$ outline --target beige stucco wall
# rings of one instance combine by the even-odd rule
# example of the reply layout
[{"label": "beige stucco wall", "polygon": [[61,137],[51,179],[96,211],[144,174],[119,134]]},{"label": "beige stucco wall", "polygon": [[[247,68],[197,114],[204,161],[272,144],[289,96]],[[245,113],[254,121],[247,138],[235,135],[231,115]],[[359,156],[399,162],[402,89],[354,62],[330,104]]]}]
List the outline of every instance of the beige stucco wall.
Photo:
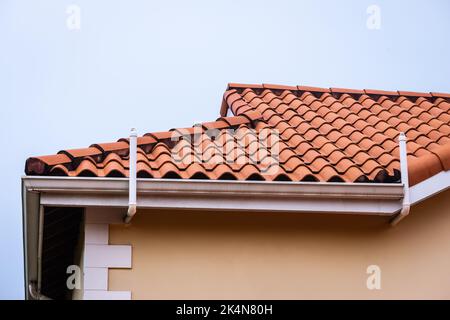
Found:
[{"label": "beige stucco wall", "polygon": [[[390,228],[384,217],[304,214],[233,213],[177,212],[164,211],[154,212],[138,212],[131,226],[115,225],[110,227],[110,244],[129,244],[133,246],[133,270],[109,270],[109,290],[131,290],[133,299],[337,299],[421,298],[450,298],[450,190],[413,207],[410,215],[395,228]],[[366,267],[374,264],[381,268],[381,290],[368,290],[366,286]]]}]

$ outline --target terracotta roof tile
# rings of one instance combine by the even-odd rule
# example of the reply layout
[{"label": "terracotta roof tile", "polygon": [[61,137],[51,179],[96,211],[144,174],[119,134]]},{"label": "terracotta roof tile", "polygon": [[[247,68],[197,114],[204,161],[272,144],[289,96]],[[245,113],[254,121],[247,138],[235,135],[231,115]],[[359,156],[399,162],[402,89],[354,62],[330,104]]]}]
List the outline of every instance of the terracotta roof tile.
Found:
[{"label": "terracotta roof tile", "polygon": [[238,88],[243,89],[249,88],[254,89],[262,89],[263,87],[263,85],[261,84],[247,84],[233,83],[229,83],[228,85],[228,89]]},{"label": "terracotta roof tile", "polygon": [[222,119],[219,118],[217,121],[211,122],[205,122],[201,124],[204,130],[219,129],[223,129],[228,127],[229,126],[227,122]]},{"label": "terracotta roof tile", "polygon": [[339,93],[356,94],[363,94],[365,93],[364,90],[351,89],[341,88],[330,88],[330,91],[333,93]]},{"label": "terracotta roof tile", "polygon": [[249,122],[248,118],[247,118],[243,116],[234,116],[230,117],[225,117],[218,119],[227,123],[229,127],[236,126],[247,123]]},{"label": "terracotta roof tile", "polygon": [[149,136],[155,139],[156,141],[161,140],[170,139],[170,138],[172,134],[170,131],[165,131],[163,132],[157,132],[151,133],[147,133],[143,136]]},{"label": "terracotta roof tile", "polygon": [[402,91],[398,91],[398,93],[400,96],[409,97],[431,97],[433,96],[429,93],[420,92]]},{"label": "terracotta roof tile", "polygon": [[64,154],[68,156],[72,159],[87,156],[100,156],[103,152],[97,148],[93,147],[88,148],[76,149],[63,150],[58,153],[63,154]]},{"label": "terracotta roof tile", "polygon": [[[137,144],[138,146],[150,144],[153,144],[157,142],[157,139],[156,139],[151,136],[142,136],[137,138]],[[126,140],[128,144],[128,137]]]},{"label": "terracotta roof tile", "polygon": [[397,96],[399,95],[397,91],[393,91],[379,90],[365,89],[364,91],[366,95],[382,95],[393,96]]},{"label": "terracotta roof tile", "polygon": [[440,98],[450,98],[450,94],[448,93],[442,93],[432,92],[430,93],[433,97]]},{"label": "terracotta roof tile", "polygon": [[28,158],[25,165],[25,173],[28,175],[43,175],[48,174],[53,166],[59,165],[70,164],[72,161],[70,157],[65,154],[55,154],[57,155],[52,155]]},{"label": "terracotta roof tile", "polygon": [[93,147],[98,149],[104,153],[113,152],[119,152],[124,154],[128,153],[128,149],[129,147],[128,143],[123,141],[118,141],[120,142],[106,143],[94,144],[89,147],[91,148]]},{"label": "terracotta roof tile", "polygon": [[329,93],[330,91],[330,89],[328,88],[312,87],[308,86],[297,86],[297,90],[301,91],[312,92],[318,92],[325,93],[325,92]]},{"label": "terracotta roof tile", "polygon": [[297,90],[297,88],[296,86],[276,85],[278,84],[263,84],[263,88],[273,90]]},{"label": "terracotta roof tile", "polygon": [[[138,139],[137,175],[142,178],[159,178],[290,181],[391,182],[400,181],[399,163],[398,138],[400,130],[406,133],[408,144],[410,185],[414,185],[442,171],[450,170],[450,94],[374,90],[368,89],[364,90],[275,85],[271,84],[253,85],[230,83],[224,95],[219,118],[215,121],[202,123],[190,128],[177,128],[162,132],[147,133]],[[28,158],[24,172],[29,175],[95,176],[128,177],[128,137],[115,142],[94,144],[87,148],[64,150],[55,155]],[[269,130],[279,133],[279,140],[270,135],[264,142],[264,133]],[[267,141],[278,147],[278,153],[267,147]],[[229,108],[235,116],[224,116]],[[179,139],[183,136],[189,136],[194,139]]]}]

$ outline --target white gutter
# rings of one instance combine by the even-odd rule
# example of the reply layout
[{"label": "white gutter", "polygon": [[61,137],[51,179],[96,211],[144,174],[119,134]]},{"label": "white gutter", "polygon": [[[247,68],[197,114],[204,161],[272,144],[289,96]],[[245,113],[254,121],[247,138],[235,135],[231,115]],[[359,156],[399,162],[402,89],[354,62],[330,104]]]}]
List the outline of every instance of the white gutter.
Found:
[{"label": "white gutter", "polygon": [[409,214],[410,210],[410,199],[409,182],[408,173],[407,154],[407,150],[406,143],[407,139],[404,133],[402,131],[399,136],[399,145],[400,161],[401,177],[401,181],[403,185],[404,190],[404,194],[402,204],[402,208],[399,214],[391,221],[391,225],[394,226],[396,225]]},{"label": "white gutter", "polygon": [[450,188],[450,170],[446,171],[443,171],[417,184],[410,188],[410,202],[412,206],[418,203]]},{"label": "white gutter", "polygon": [[[391,216],[400,210],[403,196],[403,186],[399,184],[295,182],[196,180],[170,179],[145,179],[137,179],[137,193],[139,197],[138,208],[147,209],[188,209],[222,211],[260,211],[283,212],[319,212],[384,215]],[[53,177],[25,176],[23,180],[24,187],[28,191],[40,193],[40,203],[49,206],[71,206],[94,207],[125,208],[129,207],[129,183],[128,178]]]},{"label": "white gutter", "polygon": [[135,128],[132,128],[131,130],[129,142],[129,198],[128,209],[125,217],[124,218],[124,222],[129,224],[136,213],[137,201],[136,191],[137,187],[137,133]]}]

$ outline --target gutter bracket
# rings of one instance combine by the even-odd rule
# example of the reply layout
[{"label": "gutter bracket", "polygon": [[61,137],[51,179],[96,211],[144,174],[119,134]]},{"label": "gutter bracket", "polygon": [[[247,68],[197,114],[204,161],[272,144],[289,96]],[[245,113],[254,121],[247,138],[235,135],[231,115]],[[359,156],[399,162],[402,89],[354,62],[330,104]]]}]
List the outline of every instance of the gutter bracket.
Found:
[{"label": "gutter bracket", "polygon": [[124,218],[124,223],[129,224],[136,213],[137,209],[137,175],[137,133],[135,128],[132,128],[130,133],[129,144],[129,203],[127,212]]},{"label": "gutter bracket", "polygon": [[396,215],[391,221],[391,226],[395,226],[404,218],[409,215],[410,209],[410,199],[409,182],[408,173],[407,154],[407,150],[406,143],[407,139],[404,133],[402,131],[399,136],[399,147],[400,161],[401,177],[401,181],[403,185],[404,195],[402,203],[402,208],[399,214]]}]

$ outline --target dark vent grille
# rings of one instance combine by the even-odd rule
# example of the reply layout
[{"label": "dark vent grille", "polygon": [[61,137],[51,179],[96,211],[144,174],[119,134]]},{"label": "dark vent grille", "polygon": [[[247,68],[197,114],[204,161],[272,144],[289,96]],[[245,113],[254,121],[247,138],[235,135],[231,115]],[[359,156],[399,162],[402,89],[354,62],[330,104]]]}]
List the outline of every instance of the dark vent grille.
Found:
[{"label": "dark vent grille", "polygon": [[81,224],[83,213],[83,208],[45,208],[44,215],[44,226],[42,256],[42,272],[41,293],[50,298],[59,300],[64,299],[70,299],[72,295],[72,291],[67,288],[66,281],[69,275],[66,272],[69,265],[78,264],[76,254],[80,236]]}]

